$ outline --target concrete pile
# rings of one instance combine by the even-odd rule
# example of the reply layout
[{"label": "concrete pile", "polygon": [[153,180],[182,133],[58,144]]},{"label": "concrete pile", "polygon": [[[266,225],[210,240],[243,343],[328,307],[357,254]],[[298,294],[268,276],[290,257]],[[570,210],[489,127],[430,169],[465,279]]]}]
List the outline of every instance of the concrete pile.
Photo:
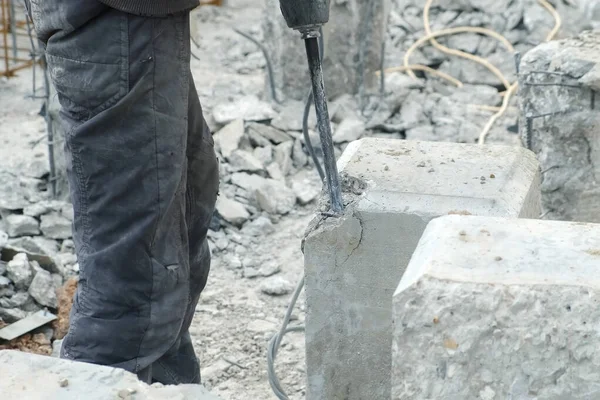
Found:
[{"label": "concrete pile", "polygon": [[520,107],[521,111],[520,130],[524,144],[537,154],[544,172],[542,188],[545,212],[549,219],[554,219],[589,222],[600,222],[600,117],[597,111],[597,93],[600,89],[600,33],[596,31],[582,34],[575,37],[538,46],[523,57],[519,85]]},{"label": "concrete pile", "polygon": [[536,218],[540,215],[539,165],[532,152],[519,147],[372,139],[363,139],[348,146],[338,164],[343,177],[346,207],[340,218],[328,218],[318,213],[307,231],[304,245],[306,284],[306,356],[308,380],[307,399],[334,399],[341,395],[346,399],[389,399],[391,394],[392,296],[428,223],[437,217],[449,214],[500,216],[516,218]]}]

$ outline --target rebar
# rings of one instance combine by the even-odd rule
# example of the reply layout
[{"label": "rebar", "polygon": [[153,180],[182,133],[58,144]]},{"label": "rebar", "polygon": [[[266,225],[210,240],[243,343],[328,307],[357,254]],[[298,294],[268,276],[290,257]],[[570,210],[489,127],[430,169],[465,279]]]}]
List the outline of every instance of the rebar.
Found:
[{"label": "rebar", "polygon": [[17,12],[14,0],[0,0],[0,57],[4,68],[0,69],[0,76],[11,77],[17,72],[30,67],[35,64],[35,49],[26,48],[19,39],[30,37],[29,26],[29,19],[26,12],[24,20],[17,18]]}]

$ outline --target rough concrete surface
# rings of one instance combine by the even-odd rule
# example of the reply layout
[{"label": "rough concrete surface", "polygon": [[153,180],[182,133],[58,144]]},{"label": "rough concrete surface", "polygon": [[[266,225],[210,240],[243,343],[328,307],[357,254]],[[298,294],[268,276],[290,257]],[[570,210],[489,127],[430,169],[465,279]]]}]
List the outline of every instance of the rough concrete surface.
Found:
[{"label": "rough concrete surface", "polygon": [[600,266],[600,224],[461,216],[445,216],[430,223],[394,296],[393,383],[392,398],[407,400],[505,399],[532,400],[591,400],[600,398],[600,380],[598,344],[600,337],[598,332],[600,284],[597,271]]},{"label": "rough concrete surface", "polygon": [[432,218],[450,213],[537,218],[540,212],[538,165],[532,153],[520,148],[376,139],[363,139],[349,145],[338,163],[344,180],[346,210],[341,218],[316,217],[310,228],[304,243],[307,304],[306,345],[308,382],[306,399],[389,399],[391,391],[392,295],[427,224]]},{"label": "rough concrete surface", "polygon": [[219,400],[216,396],[212,395],[203,387],[199,385],[161,386],[163,385],[150,386],[139,381],[137,376],[124,370],[107,367],[8,350],[1,350],[0,355],[0,392],[5,399],[50,400],[105,400],[110,399],[149,400],[169,399],[188,400]]},{"label": "rough concrete surface", "polygon": [[550,219],[596,222],[600,222],[600,115],[597,111],[597,93],[600,89],[600,32],[587,32],[573,38],[540,45],[526,54],[521,63],[521,73],[519,82],[521,102],[520,132],[524,142],[537,154],[544,172],[542,186],[544,208]]}]

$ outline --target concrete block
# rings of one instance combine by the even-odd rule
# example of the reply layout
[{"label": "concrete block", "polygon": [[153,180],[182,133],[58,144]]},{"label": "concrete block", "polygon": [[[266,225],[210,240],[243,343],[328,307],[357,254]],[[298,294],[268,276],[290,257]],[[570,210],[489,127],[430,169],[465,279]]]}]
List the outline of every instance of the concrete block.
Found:
[{"label": "concrete block", "polygon": [[600,296],[600,225],[567,222],[461,216],[445,216],[430,223],[394,296],[393,373],[393,398],[407,400],[506,399],[533,400],[600,399],[600,353],[596,350],[600,345],[598,300]]},{"label": "concrete block", "polygon": [[140,382],[135,375],[124,370],[43,356],[3,349],[0,353],[0,391],[3,399],[52,400],[104,400],[108,399],[153,400],[169,399],[188,400],[219,400],[216,396],[212,395],[201,385],[185,385],[156,387]]},{"label": "concrete block", "polygon": [[535,218],[540,215],[539,167],[534,155],[523,148],[377,139],[363,139],[350,144],[338,162],[347,207],[340,218],[315,217],[304,241],[307,313],[306,325],[307,399],[370,399],[389,399],[391,391],[392,296],[426,226],[433,218],[448,214],[465,214]]}]

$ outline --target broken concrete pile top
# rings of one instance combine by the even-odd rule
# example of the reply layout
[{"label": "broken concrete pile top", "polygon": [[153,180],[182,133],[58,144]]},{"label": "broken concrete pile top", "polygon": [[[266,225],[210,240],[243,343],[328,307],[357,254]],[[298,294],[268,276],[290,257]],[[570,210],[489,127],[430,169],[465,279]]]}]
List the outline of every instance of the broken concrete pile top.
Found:
[{"label": "broken concrete pile top", "polygon": [[[511,215],[513,211],[522,209],[524,203],[531,202],[531,207],[525,206],[524,213],[539,204],[539,195],[532,188],[532,183],[539,180],[538,164],[533,153],[521,148],[496,145],[483,147],[478,145],[375,139],[362,139],[350,144],[338,162],[339,168],[345,181],[345,190],[359,194],[365,188],[359,207],[437,216],[452,212],[459,213],[465,208],[465,200],[469,199],[469,214]],[[521,196],[532,196],[528,200]]]},{"label": "broken concrete pile top", "polygon": [[204,387],[197,385],[164,386],[160,384],[148,385],[138,380],[137,376],[124,370],[91,364],[29,354],[16,351],[6,351],[0,351],[0,391],[6,399],[77,400],[81,399],[92,400],[118,399],[141,400],[177,399],[182,400],[220,400],[215,396],[209,393]]},{"label": "broken concrete pile top", "polygon": [[543,171],[542,191],[544,199],[544,209],[549,219],[595,222],[600,222],[600,117],[596,109],[597,93],[600,88],[600,32],[586,32],[578,36],[541,45],[524,55],[521,65],[520,79],[521,115],[520,131],[524,144],[537,154]]}]

